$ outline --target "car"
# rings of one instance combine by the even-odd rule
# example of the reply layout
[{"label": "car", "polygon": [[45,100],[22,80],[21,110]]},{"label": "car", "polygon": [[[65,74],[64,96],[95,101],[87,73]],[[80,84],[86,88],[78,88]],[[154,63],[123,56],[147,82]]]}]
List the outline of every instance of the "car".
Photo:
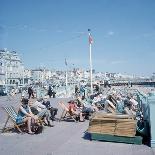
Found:
[{"label": "car", "polygon": [[2,89],[0,89],[0,96],[6,96],[8,94]]}]

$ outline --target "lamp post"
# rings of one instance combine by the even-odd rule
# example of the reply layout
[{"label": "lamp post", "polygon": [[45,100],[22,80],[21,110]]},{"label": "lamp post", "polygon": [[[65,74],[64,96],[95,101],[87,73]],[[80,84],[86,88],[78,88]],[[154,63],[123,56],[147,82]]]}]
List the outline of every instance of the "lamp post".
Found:
[{"label": "lamp post", "polygon": [[23,70],[23,76],[22,79],[23,77],[22,81],[24,87],[24,68]]},{"label": "lamp post", "polygon": [[8,72],[7,71],[7,65],[5,68],[5,92],[6,94],[8,90],[7,86],[8,88],[7,83],[8,83],[7,80],[8,80],[7,77]]},{"label": "lamp post", "polygon": [[[6,55],[5,56],[5,92],[8,93],[8,69],[10,62],[9,63],[8,65],[8,63]],[[8,55],[9,60],[10,60],[10,57]]]}]

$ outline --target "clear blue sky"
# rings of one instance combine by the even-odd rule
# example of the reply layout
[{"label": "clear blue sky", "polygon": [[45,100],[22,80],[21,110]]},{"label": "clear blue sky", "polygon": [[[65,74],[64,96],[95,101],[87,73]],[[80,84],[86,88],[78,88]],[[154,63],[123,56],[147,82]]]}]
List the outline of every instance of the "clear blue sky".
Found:
[{"label": "clear blue sky", "polygon": [[45,66],[51,68],[64,69],[64,60],[66,57],[69,68],[76,67],[89,68],[89,53],[88,34],[87,29],[90,27],[94,42],[92,48],[93,64],[93,68],[98,71],[102,71],[128,73],[143,75],[151,75],[152,72],[155,72],[155,0],[0,0],[0,48],[6,48],[9,50],[15,50],[20,53],[26,67],[33,68],[40,66]]}]

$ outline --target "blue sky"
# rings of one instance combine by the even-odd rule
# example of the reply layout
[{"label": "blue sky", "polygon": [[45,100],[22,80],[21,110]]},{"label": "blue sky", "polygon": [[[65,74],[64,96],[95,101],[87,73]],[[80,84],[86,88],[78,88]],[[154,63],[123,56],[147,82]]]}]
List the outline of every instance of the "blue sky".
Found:
[{"label": "blue sky", "polygon": [[114,72],[129,73],[141,75],[151,75],[152,72],[155,72],[155,14],[155,0],[0,0],[0,49],[6,48],[9,50],[16,50],[22,58],[26,67],[30,68],[34,68],[38,66],[44,66],[50,68],[61,69],[65,68],[64,60],[67,59],[68,65],[69,68],[78,67],[89,68],[89,57],[88,30],[90,27],[94,42],[92,46],[93,68],[98,71],[109,72]]}]

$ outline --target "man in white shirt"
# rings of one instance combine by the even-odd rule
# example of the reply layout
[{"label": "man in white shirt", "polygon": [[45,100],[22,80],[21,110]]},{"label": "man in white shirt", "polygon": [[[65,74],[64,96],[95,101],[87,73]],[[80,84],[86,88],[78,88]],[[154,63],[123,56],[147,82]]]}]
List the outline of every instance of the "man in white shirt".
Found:
[{"label": "man in white shirt", "polygon": [[53,127],[53,125],[51,125],[50,120],[50,114],[47,108],[45,107],[47,106],[45,106],[40,102],[37,100],[31,105],[31,108],[35,108],[38,112],[37,116],[40,117],[44,118],[44,120],[45,124],[51,127]]},{"label": "man in white shirt", "polygon": [[138,104],[138,103],[134,98],[133,96],[130,100],[130,101],[132,104],[131,108],[132,110],[132,111],[136,112]]}]

